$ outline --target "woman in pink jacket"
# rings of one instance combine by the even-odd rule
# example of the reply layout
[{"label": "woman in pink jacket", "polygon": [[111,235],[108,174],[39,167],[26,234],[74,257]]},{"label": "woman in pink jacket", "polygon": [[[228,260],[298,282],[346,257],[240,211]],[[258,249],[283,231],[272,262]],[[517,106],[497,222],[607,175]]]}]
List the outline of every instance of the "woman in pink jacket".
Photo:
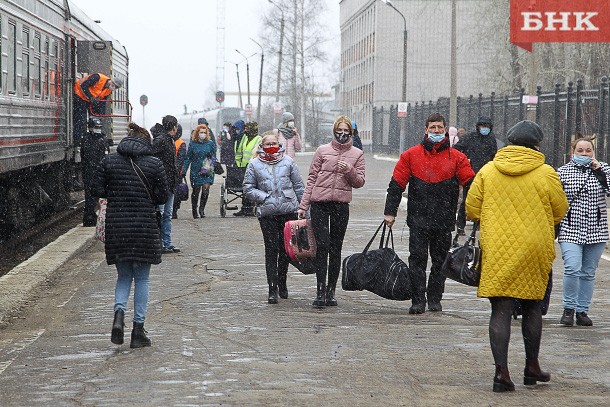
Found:
[{"label": "woman in pink jacket", "polygon": [[341,249],[349,218],[349,203],[352,199],[352,188],[361,188],[365,182],[365,164],[363,151],[352,146],[352,137],[353,131],[351,120],[345,116],[339,116],[333,126],[334,139],[329,143],[318,147],[313,157],[306,186],[298,212],[299,217],[303,217],[311,206],[311,218],[317,245],[316,265],[317,269],[317,294],[312,306],[320,307],[329,306],[336,306],[335,291],[341,265]]}]

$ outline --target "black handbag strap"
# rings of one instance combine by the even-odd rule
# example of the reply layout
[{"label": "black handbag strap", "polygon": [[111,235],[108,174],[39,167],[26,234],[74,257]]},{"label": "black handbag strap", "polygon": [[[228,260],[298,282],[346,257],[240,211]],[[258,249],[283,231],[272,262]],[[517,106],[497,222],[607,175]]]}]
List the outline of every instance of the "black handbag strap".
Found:
[{"label": "black handbag strap", "polygon": [[[386,235],[386,224],[383,220],[364,249],[362,253],[365,255],[374,241],[379,231],[383,228],[382,233],[380,238],[379,249],[386,247],[388,247],[388,244],[391,240],[391,246],[393,250],[394,248],[393,235],[392,228],[389,228],[387,236]],[[384,238],[385,240],[385,246],[384,243]]]},{"label": "black handbag strap", "polygon": [[[474,244],[476,237],[476,233],[479,227],[479,222],[473,222],[473,228],[471,233],[466,242],[466,244]],[[457,232],[453,240],[453,246],[456,246],[458,243],[459,234]]]},{"label": "black handbag strap", "polygon": [[132,165],[132,167],[136,173],[138,177],[144,186],[147,192],[148,196],[152,203],[152,197],[151,188],[143,172],[139,166],[133,162],[133,161],[130,157],[130,161]]}]

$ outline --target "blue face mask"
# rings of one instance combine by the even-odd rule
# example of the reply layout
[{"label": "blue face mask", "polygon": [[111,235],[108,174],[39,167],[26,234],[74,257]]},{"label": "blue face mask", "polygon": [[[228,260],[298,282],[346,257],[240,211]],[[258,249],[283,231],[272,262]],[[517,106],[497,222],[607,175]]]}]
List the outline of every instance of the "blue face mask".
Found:
[{"label": "blue face mask", "polygon": [[572,158],[572,159],[577,165],[586,166],[590,164],[592,162],[592,158],[590,156],[578,155],[574,155]]},{"label": "blue face mask", "polygon": [[490,134],[491,129],[488,127],[481,127],[479,130],[480,134],[484,136],[486,136]]},{"label": "blue face mask", "polygon": [[428,137],[431,142],[436,143],[443,141],[445,137],[445,134],[440,134],[428,133]]}]

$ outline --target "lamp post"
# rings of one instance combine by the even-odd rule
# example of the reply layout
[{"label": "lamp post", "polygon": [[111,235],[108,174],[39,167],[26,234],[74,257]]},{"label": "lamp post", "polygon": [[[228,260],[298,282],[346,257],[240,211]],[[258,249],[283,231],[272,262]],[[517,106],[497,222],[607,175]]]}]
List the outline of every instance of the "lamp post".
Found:
[{"label": "lamp post", "polygon": [[456,0],[451,0],[451,44],[450,89],[450,106],[449,123],[455,127],[457,124],[457,61],[456,50],[457,46],[456,29],[457,22],[456,11]]},{"label": "lamp post", "polygon": [[240,55],[246,60],[247,74],[247,104],[249,105],[251,104],[250,97],[250,91],[249,72],[249,62],[248,58],[252,57],[253,56],[257,54],[255,53],[249,56],[246,56],[239,51],[240,50],[235,49],[236,52]]},{"label": "lamp post", "polygon": [[[276,83],[276,94],[275,101],[279,103],[280,85],[282,62],[283,49],[284,31],[285,21],[283,9],[276,3],[272,0],[268,0],[269,4],[270,3],[279,9],[281,13],[280,26],[280,38],[278,54],[277,82]],[[277,123],[276,113],[274,113],[274,118],[275,118],[274,122]]]},{"label": "lamp post", "polygon": [[[390,0],[382,0],[382,2],[389,6],[397,12],[402,18],[404,23],[403,38],[403,66],[402,89],[402,102],[407,102],[407,86],[407,26],[406,19],[402,12],[397,9]],[[404,147],[406,136],[406,117],[401,118],[400,134],[399,145],[400,153],[404,152]]]},{"label": "lamp post", "polygon": [[257,122],[260,123],[260,114],[261,104],[262,88],[263,70],[264,56],[264,52],[263,48],[258,42],[251,38],[250,38],[253,42],[259,46],[261,50],[261,63],[260,67],[259,86],[258,98],[257,111]]},{"label": "lamp post", "polygon": [[242,110],[243,108],[243,104],[241,88],[240,84],[239,67],[239,63],[235,63],[230,61],[226,61],[225,59],[225,62],[235,64],[236,68],[237,79],[239,98],[239,106]]}]

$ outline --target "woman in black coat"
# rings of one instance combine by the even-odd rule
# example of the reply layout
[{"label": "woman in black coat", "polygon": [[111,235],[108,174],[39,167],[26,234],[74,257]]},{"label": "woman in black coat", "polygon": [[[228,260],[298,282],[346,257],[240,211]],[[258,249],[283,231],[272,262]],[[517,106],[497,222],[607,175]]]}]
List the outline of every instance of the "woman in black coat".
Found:
[{"label": "woman in black coat", "polygon": [[99,197],[105,197],[108,201],[106,214],[105,245],[106,260],[109,265],[116,264],[118,275],[115,290],[114,318],[111,341],[116,344],[122,344],[124,336],[124,315],[129,296],[132,280],[134,284],[134,316],[130,347],[134,348],[152,345],[144,330],[144,323],[148,302],[149,276],[151,265],[161,263],[161,244],[160,233],[156,218],[156,205],[164,203],[168,196],[168,187],[163,166],[160,160],[152,156],[151,137],[147,130],[130,122],[128,136],[120,142],[115,153],[106,156],[97,170],[93,184],[94,194]]}]

